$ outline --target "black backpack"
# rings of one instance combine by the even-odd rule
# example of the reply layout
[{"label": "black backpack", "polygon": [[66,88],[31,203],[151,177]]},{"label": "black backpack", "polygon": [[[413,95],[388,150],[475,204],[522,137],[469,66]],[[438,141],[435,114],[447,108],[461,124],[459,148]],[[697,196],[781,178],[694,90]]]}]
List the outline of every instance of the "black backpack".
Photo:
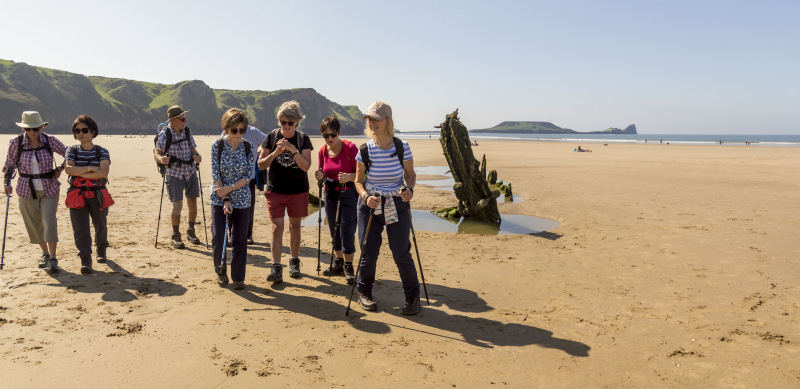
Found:
[{"label": "black backpack", "polygon": [[[396,151],[391,156],[397,155],[401,167],[403,167],[404,148],[400,139],[396,137],[393,137],[394,145]],[[363,162],[365,166],[365,176],[371,165],[371,161],[369,155],[367,143],[365,143],[360,146],[360,151]]]},{"label": "black backpack", "polygon": [[22,152],[35,151],[40,149],[45,148],[53,158],[53,152],[50,146],[49,141],[49,135],[43,134],[45,136],[45,140],[44,144],[40,144],[38,147],[34,148],[23,149],[22,142],[24,134],[23,136],[22,134],[17,136],[17,153],[15,159],[15,166],[18,167],[21,155]]},{"label": "black backpack", "polygon": [[[166,137],[165,147],[161,154],[166,155],[171,145],[173,144],[172,139],[171,130],[164,122],[158,125],[159,130],[163,126],[165,127],[163,131],[158,131],[157,135],[154,138],[154,150],[158,148],[159,140],[163,133]],[[163,176],[166,171],[166,167],[176,162],[187,163],[191,163],[191,160],[187,161],[179,160],[171,155],[169,164],[163,164],[159,162],[156,162],[159,173]],[[185,131],[186,135],[183,139],[175,142],[175,143],[188,142],[192,135],[188,126],[185,126],[183,131]]]},{"label": "black backpack", "polygon": [[[220,162],[222,152],[224,147],[223,143],[225,138],[220,137],[217,143],[217,162],[219,171],[220,179],[222,176]],[[245,149],[247,158],[250,158],[251,154],[251,143],[248,141],[243,139]]]},{"label": "black backpack", "polygon": [[[297,148],[300,153],[303,149],[305,134],[301,131],[296,129],[295,132],[296,132],[295,137],[297,137]],[[277,142],[277,137],[281,130],[282,129],[278,128],[271,131],[268,135],[271,141],[269,142],[274,146]]]}]

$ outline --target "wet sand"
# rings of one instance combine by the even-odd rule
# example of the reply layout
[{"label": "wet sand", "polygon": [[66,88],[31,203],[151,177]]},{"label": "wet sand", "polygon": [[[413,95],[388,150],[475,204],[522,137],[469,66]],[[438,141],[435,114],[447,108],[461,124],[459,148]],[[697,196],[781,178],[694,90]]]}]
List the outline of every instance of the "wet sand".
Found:
[{"label": "wet sand", "polygon": [[[660,145],[589,145],[593,153],[574,153],[578,143],[481,141],[474,149],[524,201],[499,205],[501,213],[533,216],[560,222],[555,230],[533,235],[487,236],[416,231],[430,301],[416,317],[401,316],[402,288],[386,243],[382,248],[374,294],[379,306],[378,312],[363,312],[356,303],[345,317],[349,288],[341,277],[316,276],[317,228],[304,228],[301,249],[303,278],[272,286],[265,281],[270,266],[269,223],[262,195],[259,191],[254,245],[249,247],[246,291],[217,287],[208,248],[190,245],[186,251],[169,249],[169,203],[165,198],[158,248],[154,247],[161,183],[151,156],[152,138],[99,137],[96,142],[110,149],[112,160],[109,188],[116,201],[109,215],[109,263],[94,265],[95,273],[81,276],[63,191],[59,211],[59,255],[62,271],[53,277],[36,267],[39,248],[28,243],[15,197],[11,198],[4,268],[0,273],[0,379],[5,387],[238,387],[308,385],[312,387],[540,387],[800,387],[800,306],[800,148]],[[446,166],[438,140],[410,140],[416,166]],[[414,209],[429,210],[455,204],[454,193],[421,186],[415,190]],[[203,157],[202,182],[208,187],[211,137],[197,137]],[[323,228],[322,248],[330,244]],[[210,224],[209,202],[204,207]],[[72,137],[60,136],[69,145]]]}]

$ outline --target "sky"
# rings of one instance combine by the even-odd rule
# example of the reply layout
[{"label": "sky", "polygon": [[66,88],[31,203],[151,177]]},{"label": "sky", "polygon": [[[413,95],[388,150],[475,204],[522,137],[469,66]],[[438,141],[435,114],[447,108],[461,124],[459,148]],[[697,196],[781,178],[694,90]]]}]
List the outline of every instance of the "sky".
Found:
[{"label": "sky", "polygon": [[326,1],[322,0],[248,1],[126,1],[29,1],[2,1],[3,20],[0,24],[0,58],[82,74],[170,84],[198,78],[214,89],[273,90],[310,87],[337,104],[356,105],[364,112],[373,101],[382,100],[392,105],[395,127],[403,131],[427,131],[444,121],[446,115],[458,108],[461,121],[470,129],[488,128],[505,121],[545,121],[578,131],[596,131],[636,124],[639,134],[800,134],[800,1],[682,1],[499,1]]}]

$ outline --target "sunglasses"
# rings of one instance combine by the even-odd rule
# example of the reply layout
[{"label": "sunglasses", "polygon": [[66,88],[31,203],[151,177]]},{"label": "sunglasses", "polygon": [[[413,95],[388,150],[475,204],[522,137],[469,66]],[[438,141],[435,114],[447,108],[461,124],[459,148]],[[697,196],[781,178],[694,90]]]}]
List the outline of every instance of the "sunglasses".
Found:
[{"label": "sunglasses", "polygon": [[324,133],[326,134],[322,134],[322,135],[324,139],[335,138],[339,135],[335,133]]},{"label": "sunglasses", "polygon": [[281,120],[281,125],[286,126],[290,126],[288,127],[294,126],[296,122],[294,121],[285,121]]},{"label": "sunglasses", "polygon": [[231,128],[233,129],[229,129],[229,133],[232,134],[239,134],[237,133],[245,134],[245,133],[247,129],[245,128],[241,129]]},{"label": "sunglasses", "polygon": [[187,119],[185,117],[183,118],[175,118],[178,120],[182,122],[186,122]]},{"label": "sunglasses", "polygon": [[72,130],[73,134],[76,134],[81,133],[86,134],[90,132],[90,129],[87,127],[83,128],[73,128]]},{"label": "sunglasses", "polygon": [[36,128],[25,128],[26,133],[28,131],[35,131],[33,132],[41,130],[42,127],[38,127]]}]

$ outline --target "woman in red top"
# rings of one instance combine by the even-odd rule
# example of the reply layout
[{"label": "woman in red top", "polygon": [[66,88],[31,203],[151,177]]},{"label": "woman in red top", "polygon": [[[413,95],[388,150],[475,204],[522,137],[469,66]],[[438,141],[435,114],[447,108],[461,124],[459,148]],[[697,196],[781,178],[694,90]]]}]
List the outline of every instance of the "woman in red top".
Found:
[{"label": "woman in red top", "polygon": [[[320,129],[326,145],[319,150],[319,169],[314,173],[317,180],[325,179],[325,208],[336,258],[328,269],[324,270],[323,274],[327,276],[344,274],[348,284],[352,284],[354,280],[353,258],[355,251],[355,233],[357,225],[357,212],[356,208],[358,197],[354,187],[356,160],[358,149],[356,145],[339,137],[341,127],[336,115],[331,115],[323,119]],[[337,208],[338,210],[338,223],[337,222]],[[338,224],[340,229],[335,229]]]}]

